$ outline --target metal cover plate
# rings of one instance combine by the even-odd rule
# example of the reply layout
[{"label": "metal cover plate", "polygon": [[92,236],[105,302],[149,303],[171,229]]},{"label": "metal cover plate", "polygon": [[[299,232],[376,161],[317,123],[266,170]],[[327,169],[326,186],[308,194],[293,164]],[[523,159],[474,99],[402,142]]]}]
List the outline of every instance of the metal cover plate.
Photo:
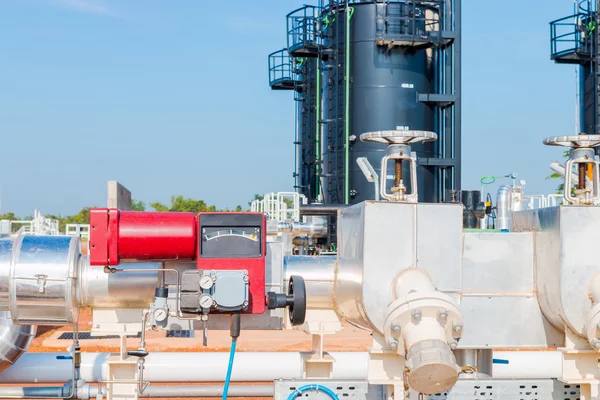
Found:
[{"label": "metal cover plate", "polygon": [[445,393],[428,396],[430,400],[543,400],[579,400],[580,396],[580,392],[579,385],[567,384],[556,380],[546,379],[544,380],[459,380],[453,389]]},{"label": "metal cover plate", "polygon": [[[382,393],[374,386],[369,386],[366,381],[332,381],[328,380],[324,381],[315,380],[309,381],[300,380],[290,381],[279,380],[274,382],[274,390],[275,388],[274,400],[287,400],[291,393],[292,393],[302,386],[310,384],[317,384],[320,386],[325,386],[335,392],[339,399],[358,400],[382,398],[375,393]],[[310,390],[297,397],[299,399],[332,400],[329,396],[322,391]]]}]

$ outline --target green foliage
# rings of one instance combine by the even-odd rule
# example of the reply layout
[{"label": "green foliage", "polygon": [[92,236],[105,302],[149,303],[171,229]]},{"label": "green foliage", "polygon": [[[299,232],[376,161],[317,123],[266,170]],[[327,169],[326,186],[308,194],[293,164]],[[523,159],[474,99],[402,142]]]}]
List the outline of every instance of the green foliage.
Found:
[{"label": "green foliage", "polygon": [[16,216],[13,212],[7,212],[9,213],[1,214],[0,215],[0,220],[20,220],[20,218]]},{"label": "green foliage", "polygon": [[257,200],[263,200],[264,198],[264,196],[259,194],[255,194],[253,199],[248,204],[250,207],[252,203],[252,201]]},{"label": "green foliage", "polygon": [[208,205],[202,200],[194,200],[189,198],[185,198],[181,195],[177,196],[171,196],[171,203],[170,207],[158,202],[149,203],[151,204],[149,205],[157,211],[185,212],[201,213],[199,212],[213,212],[218,211],[214,205]]},{"label": "green foliage", "polygon": [[132,199],[131,206],[131,210],[134,211],[145,211],[146,209],[146,204],[142,201],[138,201],[134,199]]}]

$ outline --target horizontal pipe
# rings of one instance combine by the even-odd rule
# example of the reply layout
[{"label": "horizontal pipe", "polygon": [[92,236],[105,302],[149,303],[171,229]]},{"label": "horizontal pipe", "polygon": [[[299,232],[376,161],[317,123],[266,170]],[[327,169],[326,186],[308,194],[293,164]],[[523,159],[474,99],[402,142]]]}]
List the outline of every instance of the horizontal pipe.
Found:
[{"label": "horizontal pipe", "polygon": [[[153,382],[216,382],[224,380],[229,356],[228,352],[205,352],[199,353],[161,352],[153,353],[146,357],[144,375],[144,379]],[[302,354],[298,352],[283,353],[279,352],[239,352],[236,356],[231,380],[238,382],[268,382],[277,379],[303,379]],[[57,359],[57,356],[64,356],[64,353],[26,353],[10,368],[0,374],[0,383],[65,383],[71,378],[72,360]],[[368,354],[364,352],[336,352],[330,353],[335,359],[333,370],[333,379],[363,380],[367,377]],[[80,372],[81,378],[88,382],[94,382],[107,379],[106,363],[111,353],[83,353]]]},{"label": "horizontal pipe", "polygon": [[[144,375],[144,379],[154,383],[169,382],[222,382],[226,373],[228,357],[228,352],[210,352],[194,353],[166,352],[164,353],[152,353],[146,358]],[[282,353],[272,352],[241,352],[236,355],[231,381],[242,382],[267,382],[279,379],[303,379],[302,354],[297,352]],[[557,351],[495,351],[492,377],[496,379],[546,379],[560,377],[562,370],[561,353]],[[0,374],[0,383],[16,384],[21,383],[66,383],[71,377],[71,360],[56,359],[64,353],[26,353],[10,368]],[[368,360],[368,352],[331,352],[334,359],[332,379],[343,380],[367,380]],[[111,353],[82,353],[81,378],[89,382],[107,379],[106,363]]]},{"label": "horizontal pipe", "polygon": [[[148,386],[139,397],[144,398],[185,398],[208,397],[221,397],[223,393],[223,385],[188,385],[186,386],[179,385],[175,386]],[[40,398],[44,397],[49,399],[58,398],[69,395],[69,388],[65,386],[42,387],[38,386],[29,387],[17,386],[4,386],[0,388],[0,398]],[[269,397],[274,395],[274,388],[272,384],[261,384],[259,385],[233,385],[229,387],[228,393],[228,397]],[[78,398],[84,400],[95,399],[98,393],[98,386],[85,384],[85,387],[78,390]]]},{"label": "horizontal pipe", "polygon": [[0,398],[10,397],[15,398],[40,398],[45,397],[50,398],[58,398],[64,396],[63,386],[53,387],[23,387],[15,386],[13,387],[5,386],[0,388]]},{"label": "horizontal pipe", "polygon": [[334,308],[333,292],[334,280],[335,276],[334,269],[336,261],[336,256],[321,256],[317,257],[309,256],[289,256],[284,258],[285,283],[284,288],[292,275],[302,276],[306,284],[307,308],[312,309],[330,309]]},{"label": "horizontal pipe", "polygon": [[562,376],[562,354],[557,351],[494,351],[493,356],[492,375],[493,379],[507,379],[516,378],[539,379],[558,378]]},{"label": "horizontal pipe", "polygon": [[300,216],[337,216],[338,211],[341,211],[349,206],[340,204],[329,204],[325,205],[321,204],[311,204],[307,205],[300,205]]},{"label": "horizontal pipe", "polygon": [[[150,385],[139,397],[144,398],[180,398],[213,397],[222,397],[223,391],[223,385],[181,386],[154,386]],[[264,385],[233,385],[228,388],[228,397],[270,397],[274,396],[274,388],[272,384]]]},{"label": "horizontal pipe", "polygon": [[162,263],[132,263],[120,264],[118,268],[124,268],[132,270],[142,270],[125,273],[107,273],[102,267],[90,266],[88,256],[83,256],[79,266],[77,290],[79,307],[106,308],[146,308],[153,302],[155,294],[155,289],[159,284],[159,271],[162,267]]}]

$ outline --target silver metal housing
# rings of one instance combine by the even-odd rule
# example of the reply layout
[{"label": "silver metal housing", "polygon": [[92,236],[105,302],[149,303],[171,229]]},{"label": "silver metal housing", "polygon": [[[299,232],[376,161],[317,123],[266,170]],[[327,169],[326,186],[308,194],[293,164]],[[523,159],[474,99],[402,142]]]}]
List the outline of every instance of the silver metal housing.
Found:
[{"label": "silver metal housing", "polygon": [[78,237],[56,236],[19,236],[13,244],[8,285],[10,311],[13,321],[18,324],[59,325],[73,323],[76,317],[77,304],[75,290],[75,279],[81,255],[80,241]]}]

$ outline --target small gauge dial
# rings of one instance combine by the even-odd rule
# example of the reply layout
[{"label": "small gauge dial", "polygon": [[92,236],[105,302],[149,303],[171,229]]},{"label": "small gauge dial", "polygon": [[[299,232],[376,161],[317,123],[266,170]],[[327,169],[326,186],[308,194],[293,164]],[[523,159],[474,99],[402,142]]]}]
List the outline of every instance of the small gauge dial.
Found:
[{"label": "small gauge dial", "polygon": [[201,308],[208,309],[212,307],[213,303],[213,297],[208,294],[205,294],[201,295],[199,300],[199,304]]},{"label": "small gauge dial", "polygon": [[163,322],[167,318],[168,314],[166,310],[161,308],[160,309],[156,309],[154,312],[154,319],[159,322]]},{"label": "small gauge dial", "polygon": [[199,283],[200,287],[204,290],[209,290],[213,285],[213,281],[212,277],[208,276],[209,275],[205,275],[201,277]]}]

